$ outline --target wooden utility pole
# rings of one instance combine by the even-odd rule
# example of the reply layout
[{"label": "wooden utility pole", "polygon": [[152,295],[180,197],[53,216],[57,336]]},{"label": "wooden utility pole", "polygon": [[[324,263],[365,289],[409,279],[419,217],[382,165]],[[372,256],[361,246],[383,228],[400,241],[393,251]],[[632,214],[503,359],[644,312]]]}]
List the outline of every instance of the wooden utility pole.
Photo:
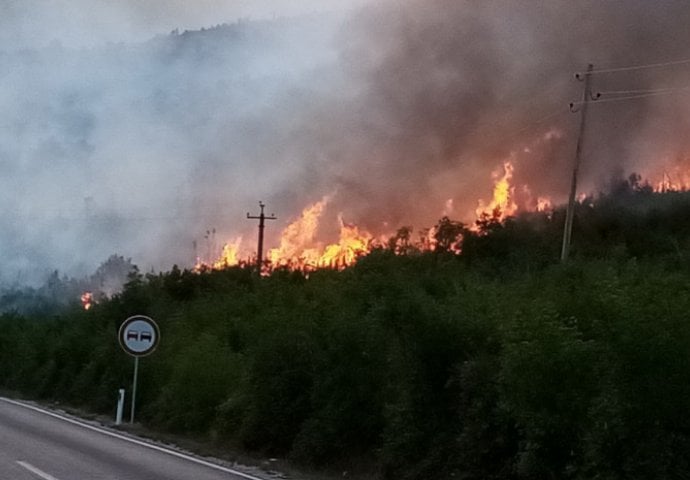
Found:
[{"label": "wooden utility pole", "polygon": [[263,261],[263,244],[264,236],[265,220],[275,220],[277,217],[273,214],[267,217],[264,213],[264,209],[265,205],[260,201],[259,203],[260,209],[260,216],[252,216],[247,212],[247,219],[259,219],[259,226],[257,256],[257,271],[261,273]]},{"label": "wooden utility pole", "polygon": [[[589,63],[587,71],[584,75],[584,82],[583,99],[581,105],[581,116],[574,166],[572,175],[571,186],[566,214],[561,255],[561,262],[567,261],[569,254],[574,214],[578,172],[581,161],[581,155],[583,147],[586,120],[589,101],[595,99],[591,94],[591,88],[590,83],[593,65]],[[581,74],[576,74],[577,80],[582,80]],[[571,105],[571,111],[575,111]]]}]

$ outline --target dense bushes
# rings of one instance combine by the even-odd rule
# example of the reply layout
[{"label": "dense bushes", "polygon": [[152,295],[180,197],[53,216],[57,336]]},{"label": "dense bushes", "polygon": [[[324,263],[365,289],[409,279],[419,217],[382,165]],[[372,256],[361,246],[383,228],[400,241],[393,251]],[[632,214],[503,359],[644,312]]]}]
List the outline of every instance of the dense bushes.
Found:
[{"label": "dense bushes", "polygon": [[[345,272],[319,271],[308,276],[282,270],[262,279],[241,268],[199,274],[178,271],[144,277],[133,274],[123,293],[87,312],[75,310],[53,318],[0,316],[0,386],[37,397],[56,399],[112,414],[118,387],[129,387],[133,362],[118,347],[115,333],[120,322],[132,313],[150,314],[162,327],[160,350],[140,362],[139,420],[161,429],[198,434],[313,465],[348,468],[364,465],[391,479],[618,479],[681,478],[689,472],[690,418],[686,413],[690,387],[690,253],[682,224],[636,235],[645,246],[639,258],[632,257],[626,223],[618,224],[610,244],[580,241],[575,260],[564,266],[543,260],[551,249],[528,241],[536,233],[518,220],[493,226],[489,235],[469,234],[472,256],[437,253],[396,255],[386,250],[376,251]],[[665,237],[676,246],[653,255],[651,238]],[[595,217],[579,217],[580,226],[594,223],[600,235],[604,210]],[[514,235],[518,244],[531,245],[524,259],[508,248]],[[538,230],[546,235],[555,228],[543,217]],[[618,252],[607,260],[604,251]]]}]

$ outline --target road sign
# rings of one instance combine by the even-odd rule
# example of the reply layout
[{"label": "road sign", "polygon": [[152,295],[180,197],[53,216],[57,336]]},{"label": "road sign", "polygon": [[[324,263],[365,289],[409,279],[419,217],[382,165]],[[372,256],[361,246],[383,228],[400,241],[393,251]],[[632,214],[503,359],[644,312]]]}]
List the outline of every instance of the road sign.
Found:
[{"label": "road sign", "polygon": [[148,355],[154,351],[160,339],[160,334],[158,326],[151,318],[141,315],[136,315],[128,318],[124,321],[120,327],[118,336],[120,344],[125,351],[132,356],[139,357]]}]

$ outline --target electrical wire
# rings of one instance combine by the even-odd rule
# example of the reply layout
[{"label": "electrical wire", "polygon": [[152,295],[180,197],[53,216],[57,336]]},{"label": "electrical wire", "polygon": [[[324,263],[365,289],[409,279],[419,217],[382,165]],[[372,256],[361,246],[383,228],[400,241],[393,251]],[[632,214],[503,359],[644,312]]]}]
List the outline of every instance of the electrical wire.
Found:
[{"label": "electrical wire", "polygon": [[609,91],[603,91],[597,92],[601,95],[630,95],[649,94],[665,92],[669,92],[686,89],[690,87],[690,85],[686,86],[680,87],[671,87],[655,89],[624,90],[616,91],[613,90]]},{"label": "electrical wire", "polygon": [[621,67],[602,69],[595,69],[589,72],[582,72],[581,75],[588,75],[610,73],[639,70],[667,67],[688,64],[690,64],[690,59],[679,60],[673,61],[639,65]]},{"label": "electrical wire", "polygon": [[[626,96],[600,99],[594,100],[587,102],[591,105],[594,104],[618,102],[653,97],[672,94],[682,92],[686,92],[690,91],[690,86],[686,86],[686,87],[669,89],[657,90],[655,91],[651,90],[647,93],[635,94]],[[571,106],[578,106],[584,104],[584,101],[571,102]]]},{"label": "electrical wire", "polygon": [[15,214],[6,216],[5,219],[12,221],[33,221],[76,222],[109,223],[124,222],[143,222],[166,221],[170,222],[192,220],[235,218],[235,216],[230,214],[220,214],[216,215],[208,214],[191,215],[169,216],[137,216],[115,215],[111,216],[103,215],[77,216],[68,216],[44,214],[45,215],[28,215]]}]

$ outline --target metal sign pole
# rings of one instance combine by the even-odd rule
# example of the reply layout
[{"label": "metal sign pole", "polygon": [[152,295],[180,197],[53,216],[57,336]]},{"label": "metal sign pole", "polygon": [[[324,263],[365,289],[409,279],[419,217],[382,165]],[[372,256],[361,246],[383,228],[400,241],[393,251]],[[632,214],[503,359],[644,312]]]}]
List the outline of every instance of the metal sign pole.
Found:
[{"label": "metal sign pole", "polygon": [[128,318],[122,323],[118,332],[118,337],[120,344],[126,353],[135,357],[132,387],[131,406],[130,423],[134,423],[138,377],[139,357],[148,355],[154,351],[160,339],[160,332],[157,324],[151,318],[141,315],[135,315]]},{"label": "metal sign pole", "polygon": [[137,384],[138,373],[139,357],[135,357],[134,367],[133,384],[132,393],[131,406],[130,423],[134,423],[135,409],[136,398]]}]

